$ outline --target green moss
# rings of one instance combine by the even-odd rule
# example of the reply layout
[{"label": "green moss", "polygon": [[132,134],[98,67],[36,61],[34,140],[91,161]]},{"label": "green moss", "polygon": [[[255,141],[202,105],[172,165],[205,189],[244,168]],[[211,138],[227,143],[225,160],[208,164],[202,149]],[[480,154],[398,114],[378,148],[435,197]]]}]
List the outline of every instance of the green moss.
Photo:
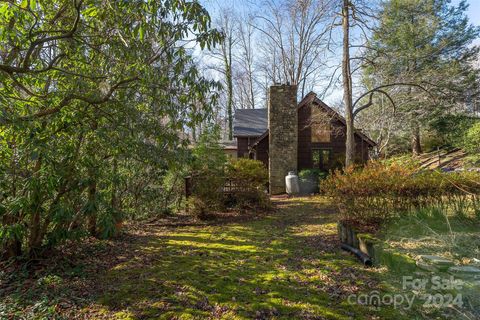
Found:
[{"label": "green moss", "polygon": [[402,274],[411,274],[416,271],[416,261],[404,254],[399,253],[393,250],[376,247],[376,258],[379,264],[383,265],[388,267],[391,272],[395,272],[397,275]]},{"label": "green moss", "polygon": [[[332,248],[325,246],[324,240],[336,238],[336,224],[331,214],[332,210],[325,198],[299,198],[282,201],[275,213],[257,220],[219,225],[182,227],[160,231],[137,249],[143,254],[143,259],[132,259],[110,270],[102,281],[106,289],[97,302],[106,310],[115,310],[136,319],[202,319],[212,317],[223,319],[249,319],[257,317],[277,319],[312,318],[318,317],[330,319],[363,319],[395,312],[389,309],[374,310],[360,305],[351,305],[346,302],[347,292],[338,296],[335,290],[353,285],[364,286],[365,280],[351,278],[351,271],[344,274],[344,270],[357,270],[371,277],[377,277],[375,269],[365,270],[354,257],[340,251],[333,241]],[[365,290],[371,289],[365,285]]]},{"label": "green moss", "polygon": [[381,242],[381,240],[371,234],[365,233],[360,233],[356,235],[358,238],[373,244],[373,243],[377,243]]}]

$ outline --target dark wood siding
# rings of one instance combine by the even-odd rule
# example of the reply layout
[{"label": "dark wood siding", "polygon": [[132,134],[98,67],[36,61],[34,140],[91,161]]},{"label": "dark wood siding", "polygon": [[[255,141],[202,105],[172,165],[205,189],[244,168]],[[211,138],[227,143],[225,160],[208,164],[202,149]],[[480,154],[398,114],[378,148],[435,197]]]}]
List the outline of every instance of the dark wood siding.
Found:
[{"label": "dark wood siding", "polygon": [[256,153],[255,155],[257,160],[262,161],[267,168],[268,168],[269,158],[269,142],[268,135],[266,135],[256,146]]},{"label": "dark wood siding", "polygon": [[[254,157],[258,160],[262,161],[268,169],[268,153],[269,149],[268,134],[255,146],[255,155],[251,154],[250,157]],[[258,137],[237,137],[237,155],[240,159],[240,157],[248,157],[250,147],[258,141]]]},{"label": "dark wood siding", "polygon": [[[313,143],[311,138],[312,134],[311,124],[312,114],[312,107],[321,108],[315,104],[309,104],[300,108],[298,114],[298,170],[314,168],[312,160],[312,150],[317,149],[329,150],[330,154],[329,166],[326,170],[343,167],[345,159],[345,126],[343,122],[335,118],[330,121],[331,131],[330,142]],[[369,157],[369,151],[370,145],[363,139],[359,135],[355,135],[356,151],[355,161],[358,163],[365,163]],[[266,135],[255,146],[255,158],[263,162],[268,167],[269,152],[268,135]],[[248,157],[249,146],[253,146],[259,137],[238,137],[238,157]],[[315,118],[319,117],[316,113]]]},{"label": "dark wood siding", "polygon": [[248,154],[249,150],[249,139],[251,138],[245,137],[238,137],[237,140],[237,157],[239,158],[243,157],[247,157],[246,154]]},{"label": "dark wood siding", "polygon": [[[312,103],[299,109],[298,118],[298,126],[299,130],[298,139],[298,170],[313,168],[312,155],[312,149],[326,149],[330,150],[331,154],[329,169],[339,168],[343,166],[345,155],[345,144],[346,140],[345,135],[345,126],[340,120],[334,119],[330,120],[331,128],[331,137],[330,142],[318,143],[312,143],[311,137],[312,133],[311,128],[312,107],[318,107]],[[355,136],[356,146],[356,161],[363,164],[368,158],[368,146],[366,142],[358,136]],[[324,116],[328,116],[326,112]]]}]

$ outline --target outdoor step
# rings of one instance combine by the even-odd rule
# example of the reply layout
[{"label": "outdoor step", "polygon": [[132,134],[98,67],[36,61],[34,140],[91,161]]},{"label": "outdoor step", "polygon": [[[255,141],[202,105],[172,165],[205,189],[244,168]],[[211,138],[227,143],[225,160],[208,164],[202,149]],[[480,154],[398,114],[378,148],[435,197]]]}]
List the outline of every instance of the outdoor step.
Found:
[{"label": "outdoor step", "polygon": [[434,265],[439,266],[452,266],[454,265],[453,261],[447,259],[439,256],[429,255],[421,255],[420,258],[421,261],[425,263]]},{"label": "outdoor step", "polygon": [[478,267],[467,265],[463,266],[457,266],[451,267],[447,270],[452,273],[457,273],[475,276],[480,276],[480,268]]},{"label": "outdoor step", "polygon": [[426,263],[422,261],[416,261],[416,266],[423,270],[433,272],[437,272],[438,270],[439,269],[435,266],[431,264]]}]

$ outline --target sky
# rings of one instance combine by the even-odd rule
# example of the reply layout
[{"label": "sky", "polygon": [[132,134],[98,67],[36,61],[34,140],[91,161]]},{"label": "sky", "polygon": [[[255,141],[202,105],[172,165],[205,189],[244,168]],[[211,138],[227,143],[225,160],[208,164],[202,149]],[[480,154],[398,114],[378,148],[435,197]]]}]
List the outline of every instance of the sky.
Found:
[{"label": "sky", "polygon": [[[480,0],[467,0],[468,5],[469,3],[469,7],[467,13],[467,14],[471,23],[477,26],[480,26]],[[453,0],[451,4],[457,4],[461,1],[459,0]],[[474,42],[480,45],[480,39],[477,39],[478,40]]]},{"label": "sky", "polygon": [[[219,7],[229,7],[237,12],[241,12],[249,6],[251,7],[255,7],[255,4],[259,4],[263,2],[263,0],[199,0],[206,8],[210,13],[213,19],[215,19],[215,16]],[[469,5],[467,12],[468,17],[471,23],[477,26],[480,26],[480,0],[466,0]],[[342,95],[342,91],[337,88],[328,94],[328,96],[324,97],[325,102],[330,103],[338,102],[338,100],[341,100]],[[451,0],[452,5],[456,5],[462,0]],[[477,45],[480,45],[480,38],[473,42]]]},{"label": "sky", "polygon": [[[480,0],[468,0],[467,3],[469,3],[468,15],[471,22],[476,25],[480,25]],[[457,0],[455,0],[451,3],[456,3],[460,2]]]},{"label": "sky", "polygon": [[[251,3],[256,3],[262,0],[199,0],[208,9],[213,9],[216,5],[226,3],[233,6],[237,9],[242,8],[244,4]],[[468,5],[469,3],[468,15],[471,22],[476,25],[480,25],[480,0],[467,0]],[[458,4],[461,0],[452,0],[452,4]]]}]

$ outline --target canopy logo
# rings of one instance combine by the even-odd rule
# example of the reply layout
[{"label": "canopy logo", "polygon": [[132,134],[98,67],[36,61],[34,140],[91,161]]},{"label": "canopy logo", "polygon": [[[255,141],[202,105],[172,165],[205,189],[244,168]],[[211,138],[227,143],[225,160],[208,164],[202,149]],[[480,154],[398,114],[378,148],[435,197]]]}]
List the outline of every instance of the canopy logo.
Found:
[{"label": "canopy logo", "polygon": [[[415,302],[422,304],[427,308],[440,308],[463,307],[463,298],[461,293],[456,294],[451,292],[457,292],[463,289],[464,282],[451,276],[448,278],[443,278],[439,276],[433,276],[430,278],[423,279],[405,275],[402,279],[402,289],[408,291],[400,293],[381,293],[375,290],[368,293],[356,294],[352,294],[348,296],[347,300],[349,304],[356,304],[373,306],[377,308],[384,306],[392,306],[396,309],[401,308],[407,310],[411,309]],[[440,291],[448,291],[448,293],[443,293]]]}]

